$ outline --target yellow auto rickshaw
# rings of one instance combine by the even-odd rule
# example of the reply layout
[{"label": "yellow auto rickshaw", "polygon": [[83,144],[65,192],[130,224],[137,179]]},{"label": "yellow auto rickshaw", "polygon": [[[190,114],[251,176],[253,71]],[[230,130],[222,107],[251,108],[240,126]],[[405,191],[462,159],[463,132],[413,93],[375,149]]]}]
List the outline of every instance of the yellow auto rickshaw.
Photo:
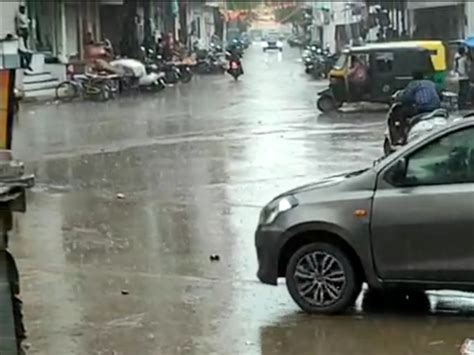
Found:
[{"label": "yellow auto rickshaw", "polygon": [[[446,50],[442,41],[406,41],[375,44],[349,48],[344,51],[330,73],[329,78],[329,88],[319,93],[319,98],[317,102],[318,109],[323,112],[329,112],[335,110],[348,102],[365,102],[390,103],[392,95],[397,91],[405,88],[411,80],[414,72],[422,72],[427,78],[435,82],[440,90],[444,89],[447,72]],[[351,81],[351,77],[355,62],[364,67],[365,73],[365,79],[363,84],[358,86]]]}]

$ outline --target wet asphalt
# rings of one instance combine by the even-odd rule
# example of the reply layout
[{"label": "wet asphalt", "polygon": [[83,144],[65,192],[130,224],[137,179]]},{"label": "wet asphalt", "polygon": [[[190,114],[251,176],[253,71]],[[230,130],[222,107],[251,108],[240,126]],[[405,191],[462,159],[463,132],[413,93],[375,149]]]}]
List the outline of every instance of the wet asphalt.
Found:
[{"label": "wet asphalt", "polygon": [[[226,76],[203,76],[154,96],[128,97],[104,104],[88,103],[25,105],[15,129],[14,151],[37,176],[38,184],[29,196],[29,211],[16,220],[18,234],[11,243],[22,273],[23,293],[31,354],[161,354],[369,355],[430,354],[460,354],[459,347],[466,338],[474,337],[474,298],[471,294],[448,292],[431,293],[413,299],[383,300],[372,295],[361,296],[354,311],[338,317],[306,316],[291,300],[283,283],[278,287],[261,285],[256,278],[257,265],[254,247],[254,232],[260,208],[274,196],[286,190],[333,173],[365,167],[381,155],[385,108],[369,112],[359,110],[327,116],[319,114],[315,107],[316,92],[327,83],[312,81],[304,74],[298,50],[286,48],[283,54],[262,52],[256,47],[249,49],[244,60],[245,75],[239,83]],[[210,262],[210,254],[219,254],[220,261]]]}]

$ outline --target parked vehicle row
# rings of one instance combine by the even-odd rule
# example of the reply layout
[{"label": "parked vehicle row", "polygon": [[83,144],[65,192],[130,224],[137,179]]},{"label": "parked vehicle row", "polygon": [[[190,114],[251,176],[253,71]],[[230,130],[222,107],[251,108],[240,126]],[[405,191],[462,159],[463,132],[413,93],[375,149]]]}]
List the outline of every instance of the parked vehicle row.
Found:
[{"label": "parked vehicle row", "polygon": [[303,52],[302,59],[305,66],[305,70],[306,74],[311,75],[314,79],[318,79],[327,78],[330,72],[337,60],[338,56],[332,53],[327,49],[322,49],[318,44],[312,43],[305,48]]},{"label": "parked vehicle row", "polygon": [[121,94],[133,91],[154,92],[162,91],[168,86],[180,83],[188,83],[192,80],[194,72],[201,74],[223,73],[228,72],[236,80],[243,74],[242,65],[240,59],[244,52],[245,46],[238,41],[229,43],[228,50],[239,56],[238,60],[227,52],[227,56],[219,44],[212,44],[209,50],[200,52],[195,61],[170,62],[164,60],[152,50],[146,50],[142,48],[142,60],[123,58],[116,59],[109,62],[97,60],[99,68],[94,71],[81,74],[69,73],[69,79],[59,84],[56,89],[56,96],[59,101],[70,101],[78,98],[103,102],[114,98]]}]

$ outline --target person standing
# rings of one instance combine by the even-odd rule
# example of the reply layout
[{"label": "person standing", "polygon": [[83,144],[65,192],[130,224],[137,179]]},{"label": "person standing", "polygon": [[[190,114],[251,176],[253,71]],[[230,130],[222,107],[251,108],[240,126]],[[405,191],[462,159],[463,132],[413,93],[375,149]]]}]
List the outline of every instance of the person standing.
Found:
[{"label": "person standing", "polygon": [[26,8],[24,5],[20,5],[17,13],[15,16],[15,27],[18,37],[22,38],[24,43],[24,47],[28,50],[29,28],[29,23],[30,21],[28,17],[26,12]]},{"label": "person standing", "polygon": [[460,47],[458,51],[458,55],[456,60],[455,70],[458,76],[459,88],[459,109],[465,109],[467,105],[467,102],[469,98],[470,87],[469,72],[470,72],[469,65],[469,60],[466,54],[464,47]]}]

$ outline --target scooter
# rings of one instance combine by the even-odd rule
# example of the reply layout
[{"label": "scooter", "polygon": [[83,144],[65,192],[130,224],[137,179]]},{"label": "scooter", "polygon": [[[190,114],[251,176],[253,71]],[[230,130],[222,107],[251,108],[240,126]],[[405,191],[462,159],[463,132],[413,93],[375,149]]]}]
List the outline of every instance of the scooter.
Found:
[{"label": "scooter", "polygon": [[384,140],[383,149],[386,156],[391,154],[415,139],[436,129],[447,125],[450,117],[448,110],[441,108],[429,113],[419,114],[409,118],[405,117],[406,107],[400,100],[403,91],[397,91],[392,97],[393,103],[387,115],[387,126]]},{"label": "scooter", "polygon": [[152,66],[154,65],[147,66],[138,60],[132,59],[119,59],[109,63],[111,65],[124,73],[124,77],[128,78],[134,83],[133,85],[138,87],[139,90],[155,92],[163,90],[166,86],[165,78],[165,74],[159,70],[158,66]]},{"label": "scooter", "polygon": [[214,46],[202,57],[199,57],[196,67],[196,72],[200,74],[208,74],[221,73],[225,73],[226,69],[226,62],[224,56],[226,55],[222,51]]},{"label": "scooter", "polygon": [[189,65],[180,63],[182,64],[176,64],[176,68],[178,69],[179,73],[179,77],[180,81],[184,83],[188,83],[192,80],[193,74],[193,73],[191,70]]},{"label": "scooter", "polygon": [[229,68],[228,73],[237,81],[239,77],[243,74],[241,64],[240,62],[235,60],[231,60],[229,63]]}]

